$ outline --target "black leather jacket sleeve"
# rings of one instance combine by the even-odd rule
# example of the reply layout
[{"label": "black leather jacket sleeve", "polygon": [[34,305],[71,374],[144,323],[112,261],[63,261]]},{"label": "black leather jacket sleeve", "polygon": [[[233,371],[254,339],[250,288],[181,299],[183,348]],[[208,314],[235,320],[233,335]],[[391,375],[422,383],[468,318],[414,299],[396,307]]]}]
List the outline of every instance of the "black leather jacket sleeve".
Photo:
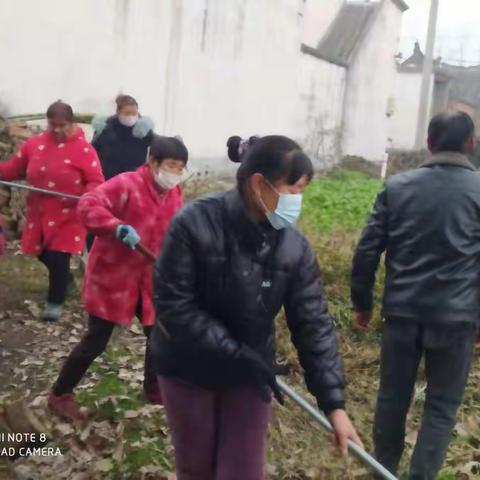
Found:
[{"label": "black leather jacket sleeve", "polygon": [[303,255],[298,268],[292,279],[288,295],[284,305],[292,340],[298,352],[300,361],[305,373],[305,378],[308,389],[316,397],[319,407],[328,414],[333,410],[339,408],[344,408],[344,384],[342,363],[338,352],[337,339],[333,320],[328,312],[320,270],[314,255],[308,242],[304,239]]},{"label": "black leather jacket sleeve", "polygon": [[368,312],[372,310],[374,298],[373,294],[376,272],[381,256],[387,245],[388,233],[387,227],[388,217],[386,195],[386,190],[378,195],[367,225],[363,231],[355,252],[353,260],[351,284],[351,298],[354,310],[361,312]]},{"label": "black leather jacket sleeve", "polygon": [[233,358],[238,355],[240,347],[239,342],[235,340],[221,322],[200,307],[196,291],[196,276],[195,253],[192,243],[192,235],[177,217],[172,223],[164,244],[162,254],[157,261],[154,268],[154,297],[157,319],[163,325],[178,349],[195,350],[203,355],[213,358]]}]

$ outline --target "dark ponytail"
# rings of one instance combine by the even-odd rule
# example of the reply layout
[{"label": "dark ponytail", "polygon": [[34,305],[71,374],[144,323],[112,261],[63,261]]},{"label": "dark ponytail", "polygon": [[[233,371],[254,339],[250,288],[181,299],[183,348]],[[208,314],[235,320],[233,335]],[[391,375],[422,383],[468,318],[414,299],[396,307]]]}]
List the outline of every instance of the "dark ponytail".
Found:
[{"label": "dark ponytail", "polygon": [[229,158],[234,162],[241,163],[237,173],[237,186],[241,193],[245,194],[248,179],[256,173],[260,173],[272,184],[280,180],[286,181],[289,185],[293,185],[305,176],[310,180],[313,176],[314,170],[310,158],[304,153],[299,145],[288,137],[276,135],[261,137],[250,137],[246,142],[242,142],[240,136],[229,137],[227,144]]},{"label": "dark ponytail", "polygon": [[228,156],[231,161],[235,163],[240,163],[247,151],[260,137],[252,136],[245,140],[244,140],[239,136],[231,136],[227,141]]}]

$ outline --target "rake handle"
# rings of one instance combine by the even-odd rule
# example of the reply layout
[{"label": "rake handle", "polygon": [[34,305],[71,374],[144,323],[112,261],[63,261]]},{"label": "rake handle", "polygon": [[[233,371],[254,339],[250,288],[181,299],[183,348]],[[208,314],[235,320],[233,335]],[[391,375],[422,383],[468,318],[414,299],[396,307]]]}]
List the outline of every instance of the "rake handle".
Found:
[{"label": "rake handle", "polygon": [[[296,403],[314,419],[319,424],[326,430],[332,432],[333,430],[330,423],[320,412],[279,377],[277,377],[277,383],[280,389],[292,400]],[[359,446],[350,440],[348,442],[349,450],[354,454],[366,465],[379,474],[385,480],[397,480],[397,478],[384,467],[375,459]]]},{"label": "rake handle", "polygon": [[156,257],[153,252],[144,245],[142,243],[138,243],[135,247],[135,249],[145,256],[152,264],[156,262]]}]

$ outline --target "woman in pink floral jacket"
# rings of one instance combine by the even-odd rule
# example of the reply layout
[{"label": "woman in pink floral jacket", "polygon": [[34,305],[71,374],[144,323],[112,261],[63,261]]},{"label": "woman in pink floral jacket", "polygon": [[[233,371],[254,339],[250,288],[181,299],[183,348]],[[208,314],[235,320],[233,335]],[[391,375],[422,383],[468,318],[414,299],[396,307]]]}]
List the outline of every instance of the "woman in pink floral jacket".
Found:
[{"label": "woman in pink floral jacket", "polygon": [[[89,316],[88,331],[66,361],[49,397],[49,407],[61,416],[72,419],[82,419],[83,415],[75,400],[72,392],[96,357],[105,350],[115,325],[130,325],[135,315],[141,320],[147,339],[154,322],[154,311],[152,297],[153,267],[150,260],[134,248],[140,242],[155,254],[159,253],[171,219],[182,206],[182,193],[179,185],[188,157],[188,152],[184,144],[177,138],[155,136],[151,144],[149,162],[135,171],[118,175],[91,192],[83,196],[79,203],[78,212],[84,226],[96,236],[88,261],[83,292],[83,301]],[[161,397],[151,365],[148,344],[145,359],[144,394],[151,403],[161,403]]]}]

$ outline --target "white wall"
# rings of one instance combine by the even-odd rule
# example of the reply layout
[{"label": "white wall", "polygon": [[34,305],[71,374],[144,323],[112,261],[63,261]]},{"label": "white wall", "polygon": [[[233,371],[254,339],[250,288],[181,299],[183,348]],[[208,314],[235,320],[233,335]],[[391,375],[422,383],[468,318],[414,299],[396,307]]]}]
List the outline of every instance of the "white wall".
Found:
[{"label": "white wall", "polygon": [[[193,162],[203,169],[223,170],[230,166],[225,159],[225,144],[228,136],[276,133],[288,135],[313,145],[312,150],[332,159],[335,141],[325,137],[340,127],[344,84],[344,70],[300,52],[306,21],[302,0],[84,0],[77,2],[58,0],[0,0],[0,57],[6,67],[0,70],[0,108],[11,114],[42,112],[50,102],[60,98],[71,103],[76,111],[110,113],[113,109],[113,98],[121,91],[134,95],[139,101],[142,112],[153,117],[160,133],[182,135],[192,154]],[[324,128],[322,146],[317,148],[318,136],[312,129],[318,127],[320,120]],[[341,0],[308,0],[319,9],[319,5],[333,5]],[[319,27],[316,44],[323,33]]]},{"label": "white wall", "polygon": [[164,86],[164,75],[171,9],[168,1],[147,1],[133,2],[126,0],[83,0],[79,2],[67,2],[63,0],[0,0],[0,56],[6,67],[0,70],[0,100],[11,113],[43,112],[49,103],[59,98],[72,103],[78,111],[93,111],[110,112],[112,100],[120,90],[132,92],[143,103],[146,110],[157,114],[163,102]]},{"label": "white wall", "polygon": [[[307,135],[299,133],[306,150],[314,157],[318,159],[318,164],[322,167],[330,165],[336,161],[341,155],[343,112],[346,82],[346,69],[318,59],[309,55],[304,55],[299,73],[299,90],[302,94],[302,104],[306,110],[299,112],[298,125],[299,132],[304,132],[307,126]],[[345,0],[323,0],[319,1],[305,1],[304,6],[302,43],[315,48],[326,33],[334,20]]]},{"label": "white wall", "polygon": [[302,109],[298,109],[297,115],[296,137],[302,139],[302,143],[311,156],[318,159],[318,166],[323,167],[330,165],[339,159],[341,155],[342,139],[342,120],[346,81],[346,69],[320,60],[309,55],[304,55],[299,72],[298,78]]},{"label": "white wall", "polygon": [[[392,140],[392,147],[400,149],[414,149],[416,136],[418,112],[422,77],[421,73],[397,72],[396,78],[395,101],[395,112],[391,119],[390,128],[390,136]],[[430,104],[427,111],[430,111]],[[429,94],[429,99],[433,96]],[[432,85],[433,83],[433,75],[432,77]]]},{"label": "white wall", "polygon": [[396,68],[394,56],[398,51],[401,27],[402,13],[391,0],[385,0],[373,26],[364,39],[353,63],[349,69],[347,76],[347,92],[345,102],[344,118],[345,122],[343,149],[344,154],[361,156],[373,161],[379,161],[383,159],[387,145],[389,130],[389,121],[386,115],[389,99],[394,96]]},{"label": "white wall", "polygon": [[234,0],[209,0],[203,48],[202,43],[202,33],[204,9],[184,9],[181,50],[178,67],[179,72],[175,119],[171,128],[180,132],[189,143],[195,147],[206,165],[212,165],[223,152],[227,138],[235,133],[244,136],[273,133],[295,136],[295,117],[301,107],[300,94],[297,89],[297,74],[302,55],[300,51],[301,30],[296,11],[297,2],[290,0],[268,0],[256,1]]}]

